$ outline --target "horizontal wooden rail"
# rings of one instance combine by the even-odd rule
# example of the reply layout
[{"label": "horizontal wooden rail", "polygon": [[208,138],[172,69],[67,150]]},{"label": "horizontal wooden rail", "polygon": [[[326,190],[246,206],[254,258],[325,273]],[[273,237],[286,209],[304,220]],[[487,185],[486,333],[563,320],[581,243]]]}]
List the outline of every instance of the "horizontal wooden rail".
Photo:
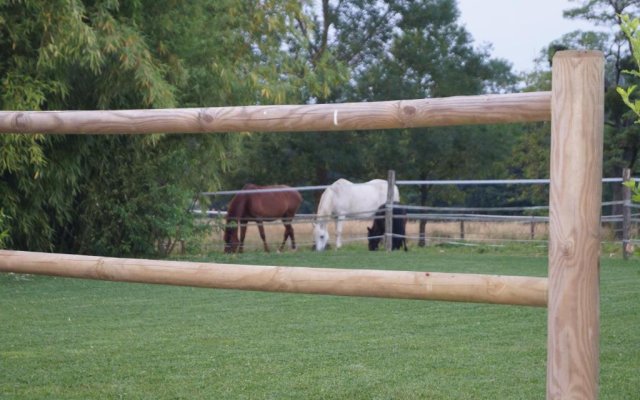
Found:
[{"label": "horizontal wooden rail", "polygon": [[228,264],[110,258],[102,257],[0,250],[0,272],[11,272],[103,280],[214,288],[278,292],[432,300],[521,305],[545,307],[547,303],[547,278],[403,271],[340,269],[238,265]]},{"label": "horizontal wooden rail", "polygon": [[550,92],[522,93],[451,97],[445,98],[334,104],[254,106],[171,109],[120,110],[116,111],[0,111],[0,133],[90,134],[198,133],[251,131],[258,132],[293,132],[353,130],[369,130],[471,124],[482,124],[549,121],[551,116]]}]

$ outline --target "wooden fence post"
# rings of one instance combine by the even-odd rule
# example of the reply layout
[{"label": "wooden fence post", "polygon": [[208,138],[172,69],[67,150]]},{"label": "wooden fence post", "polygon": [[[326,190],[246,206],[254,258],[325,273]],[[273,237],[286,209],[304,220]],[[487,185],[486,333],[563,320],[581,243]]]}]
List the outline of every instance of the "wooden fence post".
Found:
[{"label": "wooden fence post", "polygon": [[[419,219],[419,236],[418,247],[425,247],[427,243],[427,219],[426,215]],[[422,207],[426,206],[426,201],[428,190],[427,184],[421,184],[420,187],[420,204]],[[425,213],[427,211],[422,211]]]},{"label": "wooden fence post", "polygon": [[393,205],[395,182],[395,170],[388,170],[388,187],[386,204],[385,213],[385,231],[384,242],[386,251],[392,251],[392,238],[393,232],[392,228],[393,210]]},{"label": "wooden fence post", "polygon": [[604,109],[604,62],[602,53],[595,51],[561,51],[554,56],[552,69],[550,189],[548,339],[547,376],[547,399],[596,399],[598,395],[599,363],[599,271]]},{"label": "wooden fence post", "polygon": [[[622,252],[624,260],[628,259],[631,253],[630,237],[631,221],[631,189],[624,185],[622,188],[623,199],[622,212]],[[631,177],[631,170],[628,168],[623,168],[623,183],[629,181]]]},{"label": "wooden fence post", "polygon": [[530,240],[534,240],[535,236],[535,216],[531,216],[530,227]]},{"label": "wooden fence post", "polygon": [[421,247],[425,247],[427,243],[427,237],[426,233],[427,227],[427,221],[426,216],[425,218],[421,218],[419,221],[419,237],[418,246]]}]

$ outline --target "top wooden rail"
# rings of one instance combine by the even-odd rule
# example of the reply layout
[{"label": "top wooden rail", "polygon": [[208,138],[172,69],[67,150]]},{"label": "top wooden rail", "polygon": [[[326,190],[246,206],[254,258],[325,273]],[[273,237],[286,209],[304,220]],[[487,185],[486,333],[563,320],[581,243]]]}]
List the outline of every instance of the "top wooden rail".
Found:
[{"label": "top wooden rail", "polygon": [[93,111],[0,111],[0,133],[88,134],[202,133],[251,131],[256,132],[293,132],[391,129],[439,126],[547,121],[551,120],[551,92],[546,92],[522,93],[451,97],[443,98],[333,104],[250,106],[230,107],[127,110]]}]

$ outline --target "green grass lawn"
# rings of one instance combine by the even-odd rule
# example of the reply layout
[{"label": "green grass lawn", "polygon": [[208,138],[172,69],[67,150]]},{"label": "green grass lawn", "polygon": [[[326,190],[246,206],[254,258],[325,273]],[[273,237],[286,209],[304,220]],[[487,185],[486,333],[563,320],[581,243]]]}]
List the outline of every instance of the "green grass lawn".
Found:
[{"label": "green grass lawn", "polygon": [[[540,399],[545,397],[546,359],[546,309],[529,307],[249,292],[92,281],[50,277],[0,274],[0,398],[13,399],[372,399]],[[546,276],[546,249],[529,247],[504,249],[435,247],[388,254],[351,247],[335,252],[315,253],[308,251],[282,254],[255,252],[234,256],[214,254],[196,260],[271,265],[388,269]],[[601,279],[601,399],[637,399],[640,392],[640,263],[637,258],[626,262],[616,258],[602,258]]]}]

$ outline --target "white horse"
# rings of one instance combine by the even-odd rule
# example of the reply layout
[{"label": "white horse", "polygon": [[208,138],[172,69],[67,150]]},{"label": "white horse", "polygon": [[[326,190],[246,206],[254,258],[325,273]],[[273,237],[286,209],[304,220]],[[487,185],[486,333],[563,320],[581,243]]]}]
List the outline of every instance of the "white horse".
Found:
[{"label": "white horse", "polygon": [[[375,179],[365,183],[355,184],[345,179],[339,179],[326,189],[321,197],[317,212],[317,222],[313,224],[313,230],[315,249],[320,252],[325,249],[329,240],[329,234],[327,227],[329,218],[335,218],[336,248],[340,248],[342,244],[341,238],[342,234],[342,226],[346,215],[352,215],[363,218],[370,218],[375,214],[378,208],[387,201],[388,182],[380,179]],[[398,187],[394,185],[394,191],[393,202],[400,202]]]}]

